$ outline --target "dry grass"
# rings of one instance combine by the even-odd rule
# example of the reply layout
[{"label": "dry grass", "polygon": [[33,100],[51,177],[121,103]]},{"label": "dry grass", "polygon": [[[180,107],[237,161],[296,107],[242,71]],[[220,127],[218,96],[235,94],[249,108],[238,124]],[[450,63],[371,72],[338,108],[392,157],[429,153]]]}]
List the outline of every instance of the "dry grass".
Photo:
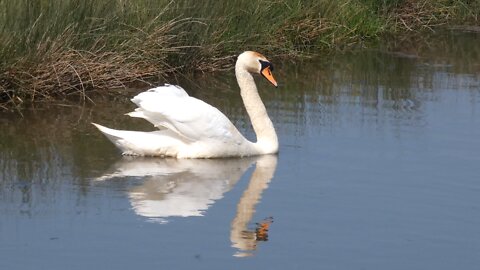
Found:
[{"label": "dry grass", "polygon": [[121,88],[133,84],[147,84],[161,81],[171,73],[192,71],[209,72],[231,68],[239,49],[254,49],[278,57],[298,58],[335,50],[344,50],[388,34],[399,36],[413,32],[417,33],[454,22],[477,21],[480,5],[480,0],[467,1],[397,0],[374,1],[366,0],[319,1],[281,0],[240,0],[221,2],[212,0],[196,1],[169,1],[125,0],[116,2],[87,0],[78,8],[75,1],[65,0],[60,7],[43,0],[20,0],[16,2],[0,0],[0,37],[0,109],[13,109],[35,101],[77,99],[83,102],[90,100],[92,92],[109,93],[104,89]]},{"label": "dry grass", "polygon": [[95,90],[124,87],[132,83],[148,83],[149,80],[162,78],[182,66],[169,66],[167,59],[169,55],[178,53],[182,50],[172,42],[173,37],[169,33],[184,21],[170,21],[161,28],[157,28],[149,34],[141,29],[135,29],[129,32],[129,39],[117,45],[114,50],[105,49],[107,41],[101,37],[89,48],[81,50],[62,47],[62,41],[71,37],[72,33],[66,33],[53,42],[45,43],[38,47],[34,56],[20,58],[0,75],[0,99],[3,103],[4,108],[18,105],[22,103],[37,100],[62,99],[75,96],[84,101],[89,99],[88,93]]}]

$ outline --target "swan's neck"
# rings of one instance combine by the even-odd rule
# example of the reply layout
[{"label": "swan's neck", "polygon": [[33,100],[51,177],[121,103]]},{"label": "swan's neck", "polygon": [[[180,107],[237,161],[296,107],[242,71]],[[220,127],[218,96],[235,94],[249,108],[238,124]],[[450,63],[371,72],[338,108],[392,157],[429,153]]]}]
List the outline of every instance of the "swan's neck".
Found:
[{"label": "swan's neck", "polygon": [[265,106],[260,97],[252,75],[238,64],[235,69],[237,81],[241,90],[241,95],[247,112],[250,118],[252,125],[257,137],[257,142],[255,145],[262,154],[269,154],[278,152],[278,139],[273,124],[268,115]]}]

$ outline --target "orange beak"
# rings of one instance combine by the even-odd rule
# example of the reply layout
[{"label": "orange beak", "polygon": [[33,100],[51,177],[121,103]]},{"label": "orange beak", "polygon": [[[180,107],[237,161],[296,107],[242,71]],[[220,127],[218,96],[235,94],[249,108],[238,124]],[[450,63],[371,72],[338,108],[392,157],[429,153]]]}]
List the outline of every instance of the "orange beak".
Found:
[{"label": "orange beak", "polygon": [[270,82],[276,87],[278,87],[278,85],[275,79],[274,78],[269,66],[266,66],[261,72],[262,75]]}]

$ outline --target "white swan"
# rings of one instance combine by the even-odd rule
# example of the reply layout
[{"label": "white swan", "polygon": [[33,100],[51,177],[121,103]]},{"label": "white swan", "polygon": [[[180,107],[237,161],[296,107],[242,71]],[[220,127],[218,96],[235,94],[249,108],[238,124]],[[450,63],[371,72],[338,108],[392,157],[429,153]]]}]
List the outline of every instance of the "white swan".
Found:
[{"label": "white swan", "polygon": [[104,134],[119,148],[127,155],[154,156],[169,156],[179,158],[198,158],[237,157],[278,153],[278,139],[273,125],[262,102],[253,78],[252,73],[261,74],[276,87],[277,84],[272,74],[273,66],[264,56],[256,52],[246,51],[239,55],[235,67],[235,72],[241,95],[247,112],[251,120],[253,128],[257,136],[257,142],[250,142],[244,137],[224,114],[214,107],[198,99],[191,97],[180,86],[168,85],[162,86],[148,90],[137,95],[132,100],[138,107],[134,112],[128,113],[129,116],[143,118],[161,130],[149,132],[115,130],[93,123]]}]

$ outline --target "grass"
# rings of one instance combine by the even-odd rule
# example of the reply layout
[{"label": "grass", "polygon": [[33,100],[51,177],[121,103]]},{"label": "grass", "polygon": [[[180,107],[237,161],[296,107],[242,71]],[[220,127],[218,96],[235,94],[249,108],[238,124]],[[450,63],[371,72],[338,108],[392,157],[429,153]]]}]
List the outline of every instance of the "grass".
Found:
[{"label": "grass", "polygon": [[169,74],[197,71],[206,72],[227,69],[232,66],[237,53],[247,49],[258,50],[272,57],[296,58],[352,48],[388,36],[400,36],[432,30],[439,26],[453,24],[477,23],[480,10],[480,0],[382,0],[341,0],[337,1],[321,0],[238,0],[226,1],[204,0],[199,1],[183,0],[65,0],[61,1],[37,0],[0,0],[0,108],[9,109],[36,101],[55,100],[75,98],[85,101],[89,100],[94,92],[110,93],[107,89],[119,88],[138,83],[147,84],[163,80]]}]

